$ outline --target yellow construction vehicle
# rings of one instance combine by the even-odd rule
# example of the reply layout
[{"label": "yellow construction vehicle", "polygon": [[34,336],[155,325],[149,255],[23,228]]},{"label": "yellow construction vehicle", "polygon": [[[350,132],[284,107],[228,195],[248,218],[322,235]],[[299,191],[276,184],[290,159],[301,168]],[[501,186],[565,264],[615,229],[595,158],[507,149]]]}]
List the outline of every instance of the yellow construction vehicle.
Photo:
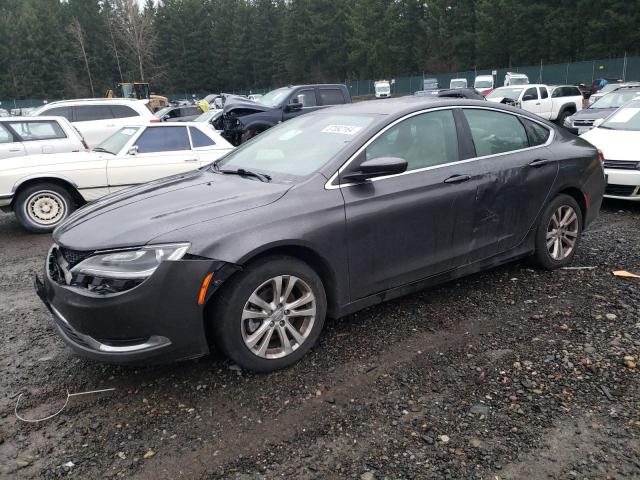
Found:
[{"label": "yellow construction vehicle", "polygon": [[150,94],[149,83],[143,82],[136,82],[130,83],[126,82],[117,84],[115,90],[109,89],[104,96],[107,98],[132,98],[142,100],[148,100],[148,108],[153,112],[169,105],[168,97],[157,95],[152,92]]}]

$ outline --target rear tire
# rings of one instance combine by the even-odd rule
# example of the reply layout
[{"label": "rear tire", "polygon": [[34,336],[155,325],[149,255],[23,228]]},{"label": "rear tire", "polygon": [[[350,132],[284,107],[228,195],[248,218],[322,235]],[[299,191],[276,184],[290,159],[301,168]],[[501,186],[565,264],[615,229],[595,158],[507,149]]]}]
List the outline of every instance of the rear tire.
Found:
[{"label": "rear tire", "polygon": [[266,257],[258,260],[233,276],[212,299],[214,303],[208,321],[216,344],[224,354],[244,369],[260,372],[269,372],[287,367],[299,361],[317,342],[325,320],[327,304],[324,287],[320,278],[312,268],[296,258],[278,255]]},{"label": "rear tire", "polygon": [[565,194],[560,194],[547,204],[541,216],[535,235],[535,252],[532,259],[537,266],[549,270],[554,270],[565,266],[571,263],[580,242],[583,224],[582,210],[574,198]]},{"label": "rear tire", "polygon": [[70,215],[76,208],[72,195],[66,188],[54,183],[41,183],[30,185],[19,191],[13,203],[14,212],[17,218],[24,228],[35,233],[47,233],[52,231]]}]

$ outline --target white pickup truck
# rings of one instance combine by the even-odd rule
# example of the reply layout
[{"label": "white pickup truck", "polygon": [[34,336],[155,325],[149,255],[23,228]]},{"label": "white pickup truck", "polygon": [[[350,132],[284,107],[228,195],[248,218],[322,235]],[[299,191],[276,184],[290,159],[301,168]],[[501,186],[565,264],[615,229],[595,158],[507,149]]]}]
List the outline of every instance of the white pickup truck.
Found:
[{"label": "white pickup truck", "polygon": [[516,106],[551,121],[555,121],[561,125],[567,117],[582,109],[583,98],[578,87],[568,85],[550,86],[539,84],[530,84],[497,88],[486,97],[488,101],[507,104]]}]

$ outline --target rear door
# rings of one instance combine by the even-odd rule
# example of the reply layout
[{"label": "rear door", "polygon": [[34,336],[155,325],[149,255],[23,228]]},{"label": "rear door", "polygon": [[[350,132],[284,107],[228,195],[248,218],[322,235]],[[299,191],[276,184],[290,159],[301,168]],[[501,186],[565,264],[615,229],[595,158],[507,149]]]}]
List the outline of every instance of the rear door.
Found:
[{"label": "rear door", "polygon": [[193,151],[198,154],[200,166],[203,166],[208,164],[219,158],[234,148],[223,145],[219,145],[210,137],[203,132],[198,128],[190,125],[188,128]]},{"label": "rear door", "polygon": [[411,115],[389,127],[371,141],[344,170],[344,174],[356,170],[361,162],[378,157],[393,156],[408,160],[408,170],[404,173],[357,183],[341,182],[340,189],[344,197],[348,244],[351,299],[357,299],[430,276],[456,267],[465,263],[469,254],[470,238],[473,234],[473,211],[476,191],[483,180],[474,174],[472,163],[463,161],[457,133],[453,110],[443,109]]},{"label": "rear door", "polygon": [[483,108],[464,108],[463,112],[475,147],[477,167],[492,179],[490,188],[476,191],[477,201],[475,211],[473,234],[475,244],[472,259],[477,260],[503,252],[519,245],[534,226],[539,213],[547,201],[558,172],[558,162],[546,145],[551,138],[552,130],[541,124],[515,114]]},{"label": "rear door", "polygon": [[0,122],[0,159],[26,155],[25,149],[19,138],[8,128],[5,126],[4,122]]},{"label": "rear door", "polygon": [[338,88],[332,87],[319,87],[318,91],[320,103],[323,106],[338,105],[348,103],[343,90]]},{"label": "rear door", "polygon": [[137,148],[137,153],[127,153],[109,160],[107,166],[107,172],[110,191],[115,191],[121,188],[196,169],[200,166],[199,154],[191,149],[190,141],[186,126],[153,126],[145,128],[133,142],[132,146]]}]

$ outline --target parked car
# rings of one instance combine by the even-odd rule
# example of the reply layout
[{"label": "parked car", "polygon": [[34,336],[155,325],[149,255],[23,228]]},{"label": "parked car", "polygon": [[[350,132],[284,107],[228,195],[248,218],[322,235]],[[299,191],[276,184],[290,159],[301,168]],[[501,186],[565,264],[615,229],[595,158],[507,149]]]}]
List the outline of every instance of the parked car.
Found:
[{"label": "parked car", "polygon": [[248,99],[252,101],[258,101],[264,95],[260,94],[251,94],[247,96]]},{"label": "parked car", "polygon": [[439,89],[438,79],[436,78],[423,78],[423,91],[427,92],[427,94],[430,92],[437,92]]},{"label": "parked car", "polygon": [[[51,231],[79,206],[126,187],[198,168],[209,163],[230,151],[233,147],[214,130],[202,123],[185,123],[180,125],[162,124],[145,126],[135,125],[122,127],[103,142],[89,151],[41,155],[6,159],[0,162],[0,207],[7,212],[13,211],[20,222],[26,229],[38,233]],[[109,238],[110,231],[106,230],[100,233]]]},{"label": "parked car", "polygon": [[184,104],[186,105],[169,106],[159,110],[154,114],[158,119],[164,122],[183,122],[192,121],[203,113],[202,109],[199,106],[191,104]]},{"label": "parked car", "polygon": [[504,86],[526,85],[530,83],[527,75],[521,73],[507,72],[504,79]]},{"label": "parked car", "polygon": [[78,354],[102,361],[148,363],[207,355],[212,343],[244,369],[270,371],[295,363],[318,341],[326,315],[338,318],[358,310],[445,281],[530,256],[543,268],[556,269],[570,264],[584,230],[598,215],[605,184],[603,170],[597,150],[585,141],[521,109],[470,100],[428,100],[412,97],[364,102],[313,112],[278,125],[206,168],[118,193],[79,210],[53,233],[54,244],[47,257],[44,281],[36,280],[38,294],[52,311],[57,332]]},{"label": "parked car", "polygon": [[6,109],[0,108],[0,117],[9,117],[10,115],[10,114]]},{"label": "parked car", "polygon": [[617,78],[599,78],[594,80],[591,84],[580,84],[579,87],[583,93],[584,98],[589,99],[592,94],[594,94],[602,89],[608,84],[617,84],[622,83],[622,80]]},{"label": "parked car", "polygon": [[588,100],[588,105],[590,106],[605,95],[614,91],[618,90],[619,88],[633,86],[640,86],[640,83],[636,82],[630,82],[622,83],[608,83],[601,89],[595,93],[591,94]]},{"label": "parked car", "polygon": [[434,98],[461,98],[486,101],[485,97],[472,88],[457,88],[453,89],[444,89],[437,92]]},{"label": "parked car", "polygon": [[486,97],[488,101],[509,104],[526,110],[548,120],[555,121],[562,125],[564,119],[582,109],[582,95],[577,87],[567,86],[555,86],[552,91],[556,92],[555,97],[548,92],[553,88],[544,85],[529,84],[529,85],[506,87],[500,87],[494,90]]},{"label": "parked car", "polygon": [[81,134],[65,119],[61,117],[2,117],[0,121],[0,159],[5,159],[11,157],[18,157],[27,155],[48,154],[83,151],[88,148]]},{"label": "parked car", "polygon": [[197,122],[205,122],[215,129],[214,124],[218,118],[220,118],[223,112],[223,109],[213,109],[203,113],[197,117],[192,121]]},{"label": "parked car", "polygon": [[389,98],[391,95],[391,86],[390,81],[384,80],[374,82],[375,98]]},{"label": "parked car", "polygon": [[640,140],[640,98],[636,98],[627,103],[604,120],[597,120],[594,128],[580,136],[599,149],[604,160],[605,173],[608,181],[605,192],[605,197],[636,201],[640,201]]},{"label": "parked car", "polygon": [[268,93],[255,102],[235,96],[225,96],[223,115],[214,124],[216,129],[222,130],[225,137],[230,143],[236,146],[252,138],[279,123],[290,119],[328,106],[351,103],[351,98],[346,86],[339,84],[318,84],[314,85],[299,85],[279,88]]},{"label": "parked car", "polygon": [[115,98],[105,99],[84,99],[55,101],[42,106],[33,112],[33,116],[57,116],[66,118],[78,129],[89,146],[95,146],[103,141],[123,126],[146,125],[159,121],[146,106],[147,101],[121,98]]},{"label": "parked car", "polygon": [[481,93],[485,98],[494,88],[494,77],[491,75],[477,75],[474,81],[474,88]]},{"label": "parked car", "polygon": [[575,114],[566,118],[563,125],[567,129],[575,134],[581,135],[589,130],[593,127],[595,121],[606,118],[627,102],[640,95],[640,86],[630,86],[621,88],[604,96],[588,108],[578,112]]},{"label": "parked car", "polygon": [[452,89],[461,89],[466,88],[468,87],[467,80],[466,78],[455,78],[450,80],[450,84],[449,88]]},{"label": "parked car", "polygon": [[420,90],[414,92],[414,96],[420,97],[437,98],[439,91],[440,90]]}]

